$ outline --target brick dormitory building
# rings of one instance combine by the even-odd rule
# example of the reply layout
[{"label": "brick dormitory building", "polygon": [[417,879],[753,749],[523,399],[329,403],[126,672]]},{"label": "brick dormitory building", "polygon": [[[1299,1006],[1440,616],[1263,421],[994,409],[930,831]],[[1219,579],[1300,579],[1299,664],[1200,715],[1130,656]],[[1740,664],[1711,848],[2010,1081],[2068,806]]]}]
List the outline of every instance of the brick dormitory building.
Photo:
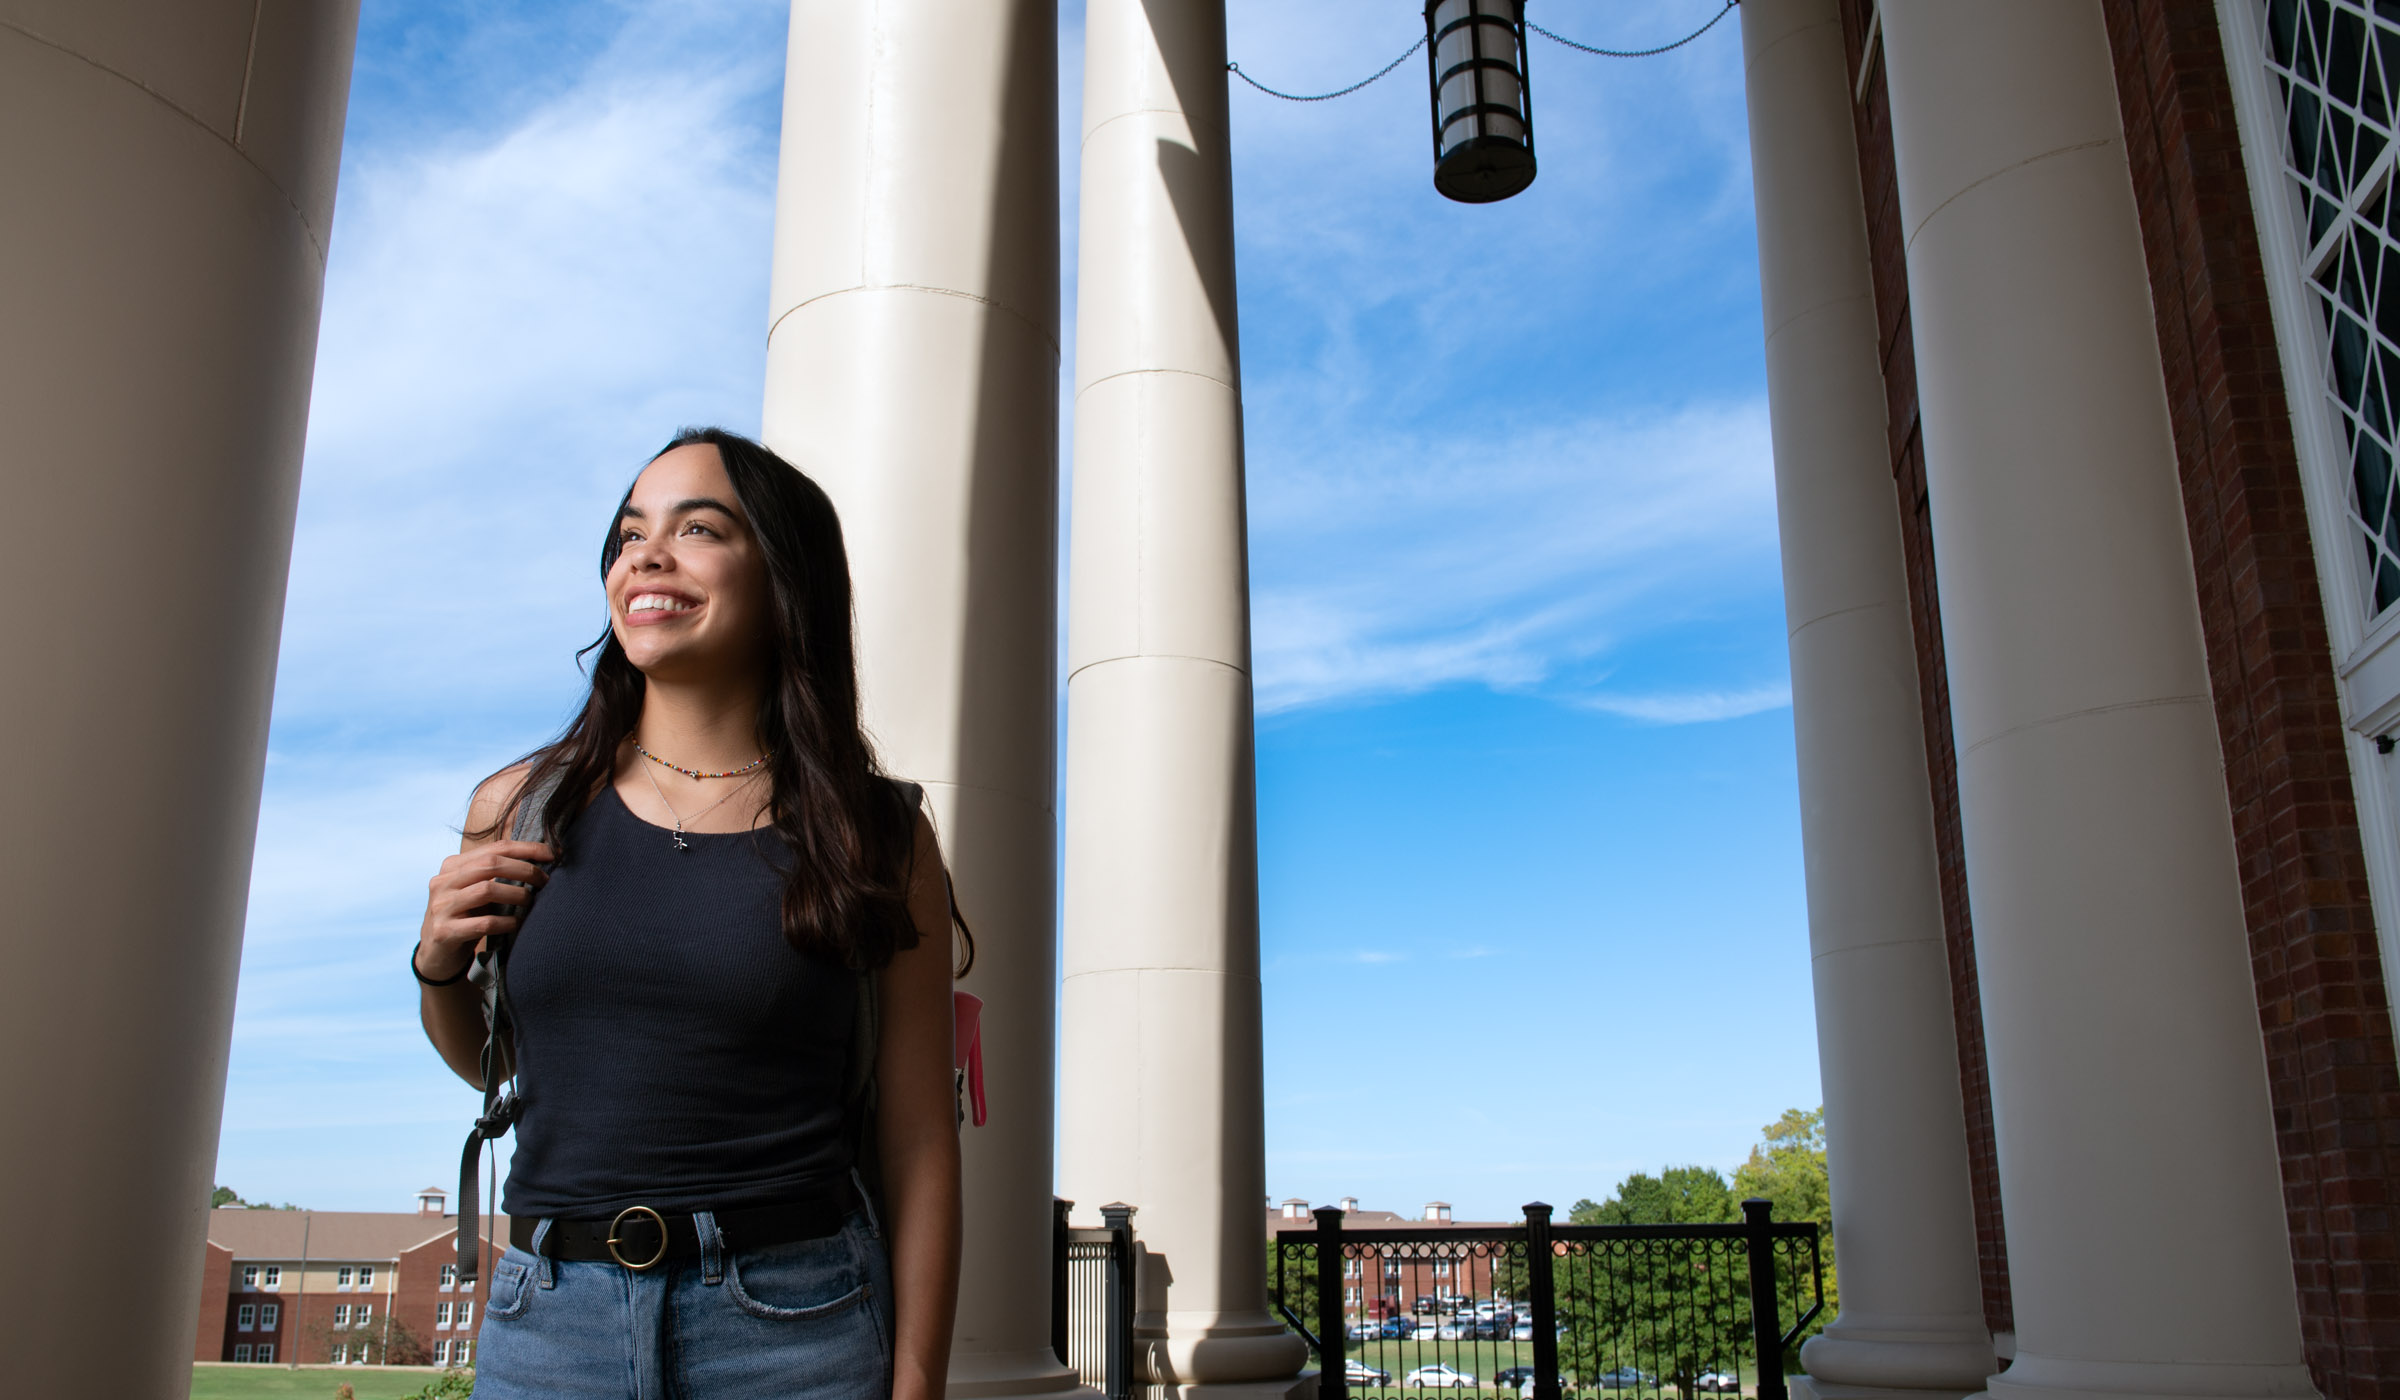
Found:
[{"label": "brick dormitory building", "polygon": [[[457,1217],[446,1213],[447,1193],[428,1187],[414,1212],[326,1212],[255,1209],[211,1210],[203,1263],[202,1298],[194,1360],[259,1363],[472,1365],[483,1283],[461,1287],[456,1278]],[[482,1279],[490,1278],[493,1231],[505,1239],[506,1219],[498,1216],[484,1234]]]}]

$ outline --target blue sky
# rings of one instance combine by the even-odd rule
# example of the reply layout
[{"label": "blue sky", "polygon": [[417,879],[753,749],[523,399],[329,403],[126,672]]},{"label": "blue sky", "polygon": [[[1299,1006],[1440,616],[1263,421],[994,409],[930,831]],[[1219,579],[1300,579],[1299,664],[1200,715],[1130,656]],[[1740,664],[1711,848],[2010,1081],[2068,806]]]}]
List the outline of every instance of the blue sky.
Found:
[{"label": "blue sky", "polygon": [[[1302,106],[1232,89],[1258,686],[1269,1191],[1408,1211],[1435,1197],[1489,1219],[1537,1197],[1562,1204],[1664,1163],[1736,1164],[1767,1120],[1818,1101],[1737,39],[1731,21],[1681,53],[1639,63],[1588,58],[1537,38],[1532,63],[1542,176],[1525,196],[1491,207],[1452,206],[1431,191],[1423,71],[1415,62],[1351,98]],[[403,956],[472,782],[552,733],[577,699],[572,654],[602,623],[592,562],[605,515],[632,469],[682,422],[757,428],[785,14],[781,0],[540,5],[366,0],[344,162],[217,1178],[249,1195],[336,1209],[396,1209],[452,1172],[473,1099],[423,1045]],[[1414,4],[1228,0],[1232,55],[1283,89],[1321,92],[1372,72],[1417,37]],[[1715,11],[1716,0],[1558,0],[1540,18],[1569,36],[1622,47],[1679,36]],[[1070,299],[1081,4],[1062,5],[1062,150]]]}]

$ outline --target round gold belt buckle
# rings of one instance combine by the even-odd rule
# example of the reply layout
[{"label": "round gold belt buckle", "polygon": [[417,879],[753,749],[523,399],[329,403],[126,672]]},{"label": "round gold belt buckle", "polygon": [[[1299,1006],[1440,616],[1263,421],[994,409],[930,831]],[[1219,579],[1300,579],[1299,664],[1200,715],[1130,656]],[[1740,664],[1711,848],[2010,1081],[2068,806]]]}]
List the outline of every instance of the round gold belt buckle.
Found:
[{"label": "round gold belt buckle", "polygon": [[[622,1210],[612,1221],[609,1235],[605,1242],[610,1254],[621,1266],[636,1272],[648,1270],[661,1262],[668,1251],[669,1243],[667,1226],[661,1214],[648,1206],[636,1205]],[[639,1214],[648,1217],[657,1228],[659,1236],[658,1248],[649,1259],[639,1262],[628,1259],[619,1251],[619,1231],[626,1217]]]}]

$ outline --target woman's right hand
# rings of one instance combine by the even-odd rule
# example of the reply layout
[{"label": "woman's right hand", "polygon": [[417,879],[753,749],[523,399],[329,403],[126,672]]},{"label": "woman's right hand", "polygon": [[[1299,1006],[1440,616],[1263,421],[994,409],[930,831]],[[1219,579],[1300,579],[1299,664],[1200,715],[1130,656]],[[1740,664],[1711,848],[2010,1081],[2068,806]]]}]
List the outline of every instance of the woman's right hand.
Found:
[{"label": "woman's right hand", "polygon": [[443,981],[465,970],[483,939],[515,930],[520,920],[515,912],[493,912],[488,906],[518,906],[523,902],[526,885],[538,890],[548,878],[541,864],[555,859],[547,843],[495,840],[447,857],[429,884],[428,902],[414,959],[417,970],[426,980]]}]

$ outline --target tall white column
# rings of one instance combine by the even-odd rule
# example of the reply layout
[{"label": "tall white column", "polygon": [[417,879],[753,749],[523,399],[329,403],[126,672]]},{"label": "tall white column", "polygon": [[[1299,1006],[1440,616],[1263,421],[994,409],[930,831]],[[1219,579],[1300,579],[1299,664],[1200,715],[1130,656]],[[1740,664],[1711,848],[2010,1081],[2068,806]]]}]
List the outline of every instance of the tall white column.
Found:
[{"label": "tall white column", "polygon": [[1882,13],[1970,886],[1999,1146],[2018,1350],[1992,1395],[2300,1396],[2308,1393],[2225,784],[2143,250],[2102,11],[2089,0],[1886,0]]},{"label": "tall white column", "polygon": [[990,1123],[964,1131],[966,1240],[950,1393],[977,1396],[1062,1391],[1076,1382],[1050,1349],[1054,1040],[1058,230],[1055,0],[794,0],[789,41],[764,422],[766,440],[823,484],[841,511],[854,578],[867,721],[891,770],[924,783],[980,956],[964,987],[982,997]]},{"label": "tall white column", "polygon": [[1265,1311],[1263,1127],[1252,729],[1242,448],[1221,0],[1090,0],[1086,15],[1068,696],[1061,1189],[1084,1213],[1115,1199],[1132,1204],[1146,1253],[1136,1325],[1145,1377],[1184,1396],[1222,1384],[1261,1394],[1290,1390],[1306,1348]]},{"label": "tall white column", "polygon": [[185,1395],[190,1379],[207,1211],[356,17],[356,0],[266,6],[247,0],[127,0],[104,6],[0,0],[0,439],[12,519],[8,565],[24,604],[12,610],[0,694],[11,744],[8,803],[0,804],[0,888],[7,891],[6,975],[0,975],[0,1199],[13,1207],[12,1241],[22,1260],[88,1261],[111,1278],[106,1307],[37,1266],[0,1270],[0,1313],[14,1338],[10,1387],[26,1394]]},{"label": "tall white column", "polygon": [[1905,1392],[1957,1396],[1978,1390],[1997,1362],[1983,1318],[1964,1119],[1910,604],[1886,425],[1887,412],[1847,68],[1836,0],[1746,0],[1742,16],[1817,1022],[1842,1308],[1839,1317],[1804,1348],[1802,1388],[1823,1397]]}]

